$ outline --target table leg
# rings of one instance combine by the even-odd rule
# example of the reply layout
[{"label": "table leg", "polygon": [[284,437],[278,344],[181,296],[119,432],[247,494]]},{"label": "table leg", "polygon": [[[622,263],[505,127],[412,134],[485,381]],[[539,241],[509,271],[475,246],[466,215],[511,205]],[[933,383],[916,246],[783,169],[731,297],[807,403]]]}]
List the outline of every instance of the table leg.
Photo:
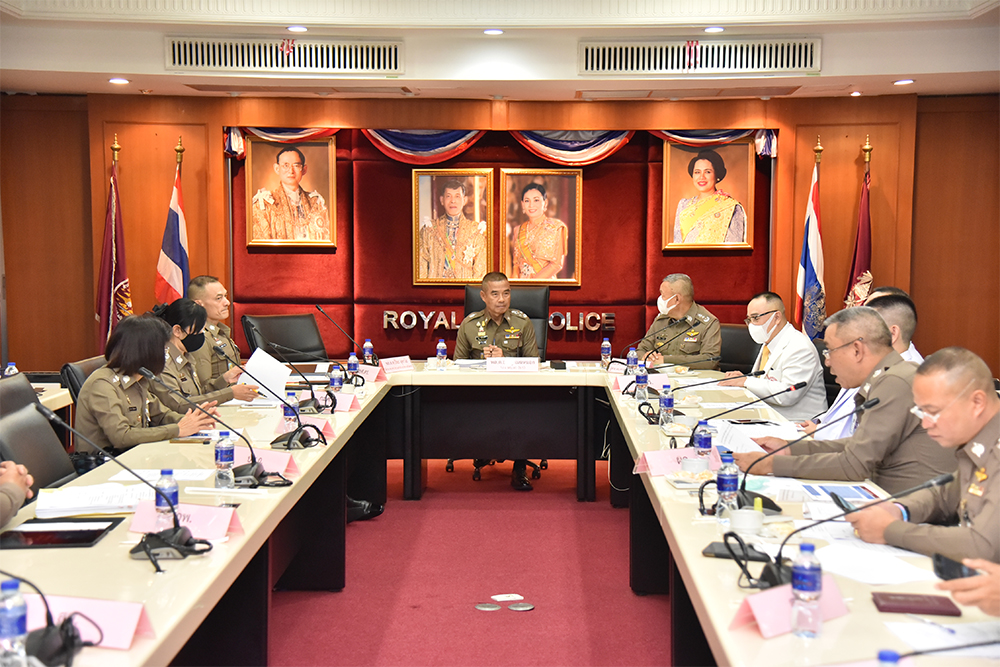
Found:
[{"label": "table leg", "polygon": [[425,464],[422,458],[420,431],[420,389],[408,388],[408,394],[403,398],[404,404],[402,425],[403,431],[403,457],[404,499],[419,500],[422,494],[424,481]]},{"label": "table leg", "polygon": [[578,436],[577,477],[577,485],[578,501],[594,502],[596,498],[596,450],[594,442],[594,430],[595,400],[593,387],[578,387],[577,392],[577,432]]},{"label": "table leg", "polygon": [[630,529],[630,586],[635,593],[640,595],[666,593],[670,591],[670,581],[669,572],[673,565],[672,559],[666,539],[642,481],[638,476],[633,476],[630,488],[629,507]]},{"label": "table leg", "polygon": [[670,643],[671,655],[670,664],[681,666],[691,665],[698,666],[716,664],[696,613],[676,564],[671,560],[670,567],[671,639]]}]

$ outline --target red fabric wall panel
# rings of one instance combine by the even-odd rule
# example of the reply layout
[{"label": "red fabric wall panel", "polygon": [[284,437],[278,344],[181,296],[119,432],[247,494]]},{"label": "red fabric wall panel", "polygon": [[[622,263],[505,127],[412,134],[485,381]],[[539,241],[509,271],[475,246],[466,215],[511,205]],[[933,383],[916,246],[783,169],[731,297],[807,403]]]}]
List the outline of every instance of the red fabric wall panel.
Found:
[{"label": "red fabric wall panel", "polygon": [[[248,356],[249,346],[244,335],[241,318],[244,314],[255,315],[311,314],[316,318],[327,352],[334,358],[342,359],[347,357],[352,347],[350,341],[316,309],[314,304],[292,304],[281,302],[257,302],[253,303],[235,302],[231,306],[232,316],[233,339],[239,346],[243,355]],[[332,304],[320,301],[319,304],[342,328],[353,336],[354,322],[352,304]]]}]

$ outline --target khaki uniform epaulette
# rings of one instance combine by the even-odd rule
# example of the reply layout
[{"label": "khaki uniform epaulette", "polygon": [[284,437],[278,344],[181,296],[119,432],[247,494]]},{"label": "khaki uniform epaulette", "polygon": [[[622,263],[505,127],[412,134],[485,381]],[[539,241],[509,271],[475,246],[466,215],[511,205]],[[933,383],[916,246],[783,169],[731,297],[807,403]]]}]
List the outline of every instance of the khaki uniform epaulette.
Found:
[{"label": "khaki uniform epaulette", "polygon": [[463,320],[463,322],[480,317],[487,311],[481,309],[480,311],[476,311],[466,316]]},{"label": "khaki uniform epaulette", "polygon": [[697,313],[696,312],[695,317],[700,320],[704,323],[708,323],[713,319],[709,316],[703,313]]},{"label": "khaki uniform epaulette", "polygon": [[509,313],[516,316],[526,320],[530,318],[523,312],[517,309],[509,308]]}]

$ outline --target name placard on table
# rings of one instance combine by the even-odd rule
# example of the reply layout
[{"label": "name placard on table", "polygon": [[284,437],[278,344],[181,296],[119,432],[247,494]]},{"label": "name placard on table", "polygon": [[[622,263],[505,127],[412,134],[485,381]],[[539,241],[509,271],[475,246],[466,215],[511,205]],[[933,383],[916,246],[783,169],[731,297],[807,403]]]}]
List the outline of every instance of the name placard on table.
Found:
[{"label": "name placard on table", "polygon": [[399,357],[387,358],[380,359],[380,366],[385,373],[404,372],[414,371],[413,363],[408,355]]},{"label": "name placard on table", "polygon": [[494,357],[486,359],[486,370],[490,372],[538,372],[539,368],[539,357]]}]

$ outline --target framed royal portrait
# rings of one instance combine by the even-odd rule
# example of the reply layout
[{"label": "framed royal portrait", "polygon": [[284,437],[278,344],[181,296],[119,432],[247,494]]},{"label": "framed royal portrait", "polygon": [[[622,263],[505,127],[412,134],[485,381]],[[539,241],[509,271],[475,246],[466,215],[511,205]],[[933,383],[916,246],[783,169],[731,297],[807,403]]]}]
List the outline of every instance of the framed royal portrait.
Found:
[{"label": "framed royal portrait", "polygon": [[753,141],[749,138],[722,145],[695,147],[664,141],[662,236],[662,249],[667,250],[752,248],[753,232],[753,208],[755,149]]},{"label": "framed royal portrait", "polygon": [[247,246],[279,246],[336,247],[336,154],[335,137],[295,143],[277,143],[249,136],[246,140],[246,212]]},{"label": "framed royal portrait", "polygon": [[505,228],[501,243],[500,268],[509,278],[512,284],[581,285],[582,213],[582,169],[555,170],[539,169],[501,169],[501,193],[500,204],[505,220]]},{"label": "framed royal portrait", "polygon": [[458,170],[438,169],[415,169],[412,173],[413,201],[413,285],[444,285],[478,283],[493,267],[493,223],[492,212],[493,190],[493,169],[488,168]]}]

